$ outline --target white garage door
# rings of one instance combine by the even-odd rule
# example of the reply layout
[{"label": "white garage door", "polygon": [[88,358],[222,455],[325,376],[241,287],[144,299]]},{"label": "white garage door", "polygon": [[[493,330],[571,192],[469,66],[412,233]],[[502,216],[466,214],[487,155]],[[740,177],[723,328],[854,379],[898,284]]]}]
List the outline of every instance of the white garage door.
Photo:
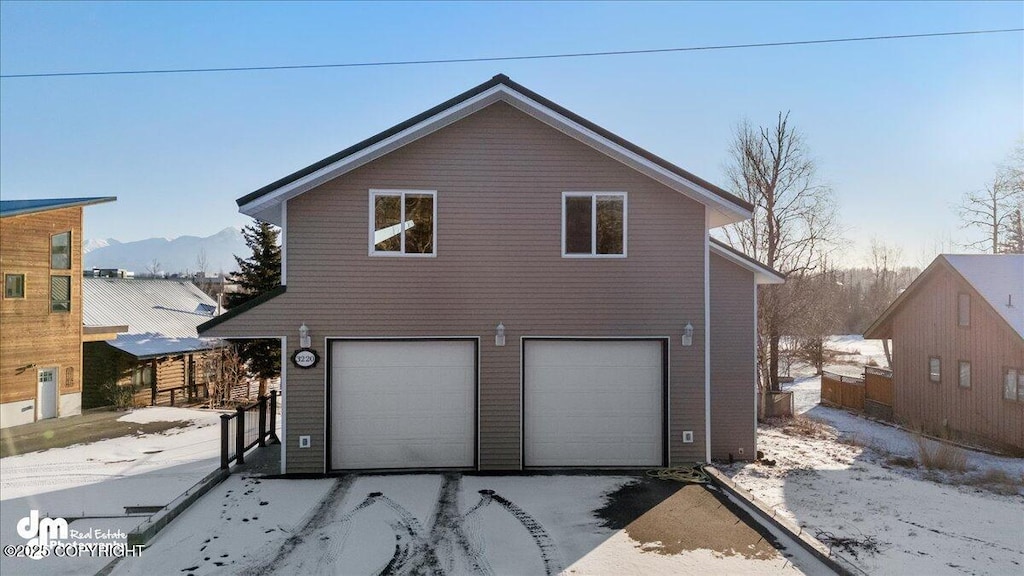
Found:
[{"label": "white garage door", "polygon": [[527,340],[524,344],[524,465],[529,466],[660,466],[663,462],[663,404],[664,390],[663,367],[663,341],[631,340],[619,341]]},{"label": "white garage door", "polygon": [[331,359],[331,468],[337,469],[473,467],[476,431],[476,351],[474,341],[423,340],[419,341],[337,341],[333,343]]}]

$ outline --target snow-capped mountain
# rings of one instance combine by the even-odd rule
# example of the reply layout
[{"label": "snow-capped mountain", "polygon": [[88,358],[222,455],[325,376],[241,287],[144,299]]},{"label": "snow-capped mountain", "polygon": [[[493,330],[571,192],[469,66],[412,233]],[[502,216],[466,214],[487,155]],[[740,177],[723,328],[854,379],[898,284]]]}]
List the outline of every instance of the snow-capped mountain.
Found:
[{"label": "snow-capped mountain", "polygon": [[[121,242],[115,239],[97,239],[85,240],[83,247],[85,269],[100,268],[119,268],[141,274],[150,272],[156,264],[160,272],[167,274],[198,271],[203,267],[207,273],[230,272],[237,268],[234,255],[245,257],[251,255],[239,228],[229,227],[209,237],[183,236],[172,239],[162,238],[152,238],[130,242]],[[201,255],[205,255],[205,266],[200,264]]]}]

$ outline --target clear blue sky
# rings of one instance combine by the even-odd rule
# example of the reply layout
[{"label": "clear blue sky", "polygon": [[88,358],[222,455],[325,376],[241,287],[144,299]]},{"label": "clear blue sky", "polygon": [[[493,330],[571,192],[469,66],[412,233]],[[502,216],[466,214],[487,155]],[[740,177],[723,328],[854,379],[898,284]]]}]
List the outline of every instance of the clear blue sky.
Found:
[{"label": "clear blue sky", "polygon": [[[117,195],[118,203],[87,209],[86,237],[131,240],[153,236],[206,235],[247,221],[237,210],[234,199],[420,112],[500,72],[651,151],[721,185],[732,131],[741,119],[770,124],[779,110],[790,110],[818,162],[821,177],[834,187],[850,244],[847,261],[859,259],[871,237],[902,246],[905,260],[915,265],[933,256],[940,242],[964,238],[951,207],[964,193],[981,187],[1024,132],[1024,35],[1019,34],[562,60],[267,72],[1,80],[0,85],[0,194],[5,198]],[[1024,26],[1024,3],[860,3],[521,4],[63,3],[0,3],[0,70],[5,74],[58,71],[301,64],[512,55],[743,43]]]}]

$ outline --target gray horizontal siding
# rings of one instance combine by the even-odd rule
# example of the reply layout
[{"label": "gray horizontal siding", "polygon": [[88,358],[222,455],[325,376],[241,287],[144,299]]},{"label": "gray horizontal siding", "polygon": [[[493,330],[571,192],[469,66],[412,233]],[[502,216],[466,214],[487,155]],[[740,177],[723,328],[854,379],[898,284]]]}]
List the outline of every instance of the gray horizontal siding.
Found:
[{"label": "gray horizontal siding", "polygon": [[[285,294],[215,328],[214,334],[294,333],[303,321],[309,326],[319,349],[325,337],[376,336],[478,336],[482,337],[480,402],[482,469],[517,469],[520,465],[520,336],[674,336],[671,357],[671,458],[674,463],[704,459],[704,289],[704,207],[510,107],[500,103],[293,199],[288,204],[288,289]],[[368,190],[372,188],[437,189],[436,258],[385,258],[368,256]],[[561,257],[561,193],[565,191],[626,191],[628,195],[628,259],[566,259]],[[288,371],[288,435],[313,434],[314,450],[298,450],[291,439],[287,453],[289,471],[322,471],[324,380],[322,367]],[[677,347],[679,333],[688,321],[698,328],[692,348]],[[499,349],[493,345],[494,326],[505,323],[508,345]],[[695,430],[695,443],[685,445],[678,441],[683,430]]]},{"label": "gray horizontal siding", "polygon": [[[756,378],[754,359],[755,353],[754,299],[756,287],[753,273],[713,253],[710,258],[711,350],[711,449],[713,459],[727,459],[730,454],[737,459],[753,459],[755,455],[755,400]],[[738,454],[741,447],[745,454]]]}]

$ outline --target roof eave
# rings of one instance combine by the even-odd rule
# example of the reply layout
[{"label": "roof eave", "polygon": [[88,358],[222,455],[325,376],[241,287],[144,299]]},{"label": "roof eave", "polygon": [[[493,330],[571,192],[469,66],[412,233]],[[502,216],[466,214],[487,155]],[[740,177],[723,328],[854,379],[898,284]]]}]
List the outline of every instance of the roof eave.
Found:
[{"label": "roof eave", "polygon": [[709,237],[709,249],[714,253],[754,273],[755,282],[757,285],[774,284],[783,284],[787,281],[785,275],[778,271],[764,264],[736,249],[716,239]]},{"label": "roof eave", "polygon": [[43,212],[62,209],[78,207],[82,207],[104,203],[113,202],[117,200],[117,196],[109,196],[107,197],[99,197],[79,199],[78,201],[70,202],[63,204],[51,206],[32,207],[0,213],[0,217],[10,217]]},{"label": "roof eave", "polygon": [[487,82],[381,133],[238,199],[239,212],[270,223],[281,224],[281,204],[287,200],[447,126],[500,100],[660,182],[706,205],[709,209],[708,227],[718,227],[751,218],[753,206],[743,200],[650,153],[500,75]]}]

